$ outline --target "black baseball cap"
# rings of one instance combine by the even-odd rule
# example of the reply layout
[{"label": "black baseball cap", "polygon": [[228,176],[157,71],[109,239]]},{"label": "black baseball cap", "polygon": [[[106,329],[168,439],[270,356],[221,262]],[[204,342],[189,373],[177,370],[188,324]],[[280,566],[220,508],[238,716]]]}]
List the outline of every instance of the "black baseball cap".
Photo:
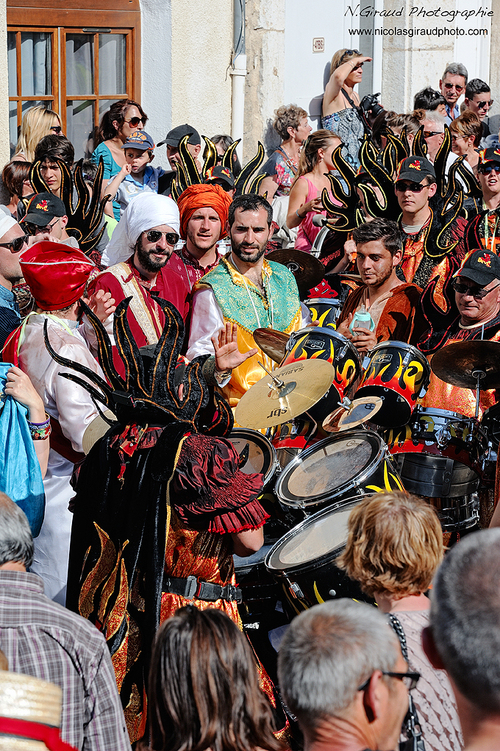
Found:
[{"label": "black baseball cap", "polygon": [[500,163],[500,147],[496,146],[481,150],[479,153],[479,159],[478,163],[481,165],[489,162],[493,162]]},{"label": "black baseball cap", "polygon": [[177,148],[182,138],[187,135],[190,135],[188,143],[192,145],[201,145],[201,139],[197,130],[192,126],[187,123],[176,127],[169,131],[165,139],[156,145],[160,146],[164,144]]},{"label": "black baseball cap", "polygon": [[494,253],[482,249],[473,252],[466,260],[454,277],[465,277],[482,287],[484,287],[495,279],[500,279],[500,258]]},{"label": "black baseball cap", "polygon": [[234,177],[231,171],[227,168],[220,165],[216,165],[208,170],[207,171],[205,179],[205,183],[218,183],[219,181],[223,182],[232,190],[235,186],[235,182]]},{"label": "black baseball cap", "polygon": [[41,227],[47,226],[53,218],[65,216],[67,213],[65,205],[61,199],[49,192],[43,192],[33,196],[28,204],[26,214],[20,221],[20,223],[26,222]]},{"label": "black baseball cap", "polygon": [[396,180],[409,180],[417,183],[421,183],[425,177],[432,177],[435,181],[436,177],[434,167],[428,159],[418,156],[410,156],[401,161],[399,165]]}]

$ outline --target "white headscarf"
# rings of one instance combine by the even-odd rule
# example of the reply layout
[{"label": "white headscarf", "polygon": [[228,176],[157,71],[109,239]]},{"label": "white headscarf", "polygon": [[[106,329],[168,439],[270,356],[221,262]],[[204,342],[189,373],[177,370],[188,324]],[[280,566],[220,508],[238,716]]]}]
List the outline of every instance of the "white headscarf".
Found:
[{"label": "white headscarf", "polygon": [[2,239],[5,234],[15,225],[18,223],[9,213],[8,215],[3,212],[0,212],[0,239]]},{"label": "white headscarf", "polygon": [[104,266],[110,266],[126,260],[130,257],[134,250],[135,244],[142,233],[160,225],[166,225],[179,234],[180,222],[179,211],[176,203],[169,197],[147,191],[133,198],[122,215],[102,256],[102,262]]}]

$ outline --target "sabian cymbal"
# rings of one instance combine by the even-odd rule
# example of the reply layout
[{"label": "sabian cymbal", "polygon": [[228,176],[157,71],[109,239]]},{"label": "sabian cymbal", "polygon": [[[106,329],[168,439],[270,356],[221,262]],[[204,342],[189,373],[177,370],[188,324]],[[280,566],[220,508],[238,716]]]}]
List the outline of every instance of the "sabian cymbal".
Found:
[{"label": "sabian cymbal", "polygon": [[[315,359],[294,362],[273,371],[272,376],[266,374],[243,395],[235,410],[235,421],[244,428],[260,429],[279,425],[305,412],[323,397],[333,383],[334,375],[333,366],[325,360]],[[282,383],[282,387],[277,386],[273,378]]]},{"label": "sabian cymbal", "polygon": [[266,256],[267,260],[278,262],[286,266],[294,274],[300,293],[305,292],[320,283],[324,276],[325,269],[322,263],[314,256],[308,253],[292,248],[280,249],[273,251]]},{"label": "sabian cymbal", "polygon": [[380,397],[372,396],[358,398],[352,401],[348,409],[340,407],[328,415],[323,422],[322,427],[326,432],[339,432],[354,428],[370,420],[379,411],[383,404],[383,400]]},{"label": "sabian cymbal", "polygon": [[472,374],[476,371],[482,371],[486,375],[480,379],[480,390],[500,388],[500,342],[474,340],[453,343],[444,347],[433,356],[431,362],[431,370],[442,380],[458,387],[475,389],[477,385],[476,376]]},{"label": "sabian cymbal", "polygon": [[275,330],[271,328],[259,328],[253,331],[253,337],[258,347],[275,362],[279,364],[283,359],[286,353],[286,344],[289,339],[289,335],[283,332]]}]

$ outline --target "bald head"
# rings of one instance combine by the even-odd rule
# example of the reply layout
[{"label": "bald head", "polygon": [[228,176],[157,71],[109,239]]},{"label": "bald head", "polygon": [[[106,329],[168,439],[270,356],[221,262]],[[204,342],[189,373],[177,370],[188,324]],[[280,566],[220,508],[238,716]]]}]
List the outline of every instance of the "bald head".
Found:
[{"label": "bald head", "polygon": [[12,568],[19,569],[27,568],[32,564],[34,549],[31,531],[28,520],[24,512],[4,493],[0,493],[0,569]]}]

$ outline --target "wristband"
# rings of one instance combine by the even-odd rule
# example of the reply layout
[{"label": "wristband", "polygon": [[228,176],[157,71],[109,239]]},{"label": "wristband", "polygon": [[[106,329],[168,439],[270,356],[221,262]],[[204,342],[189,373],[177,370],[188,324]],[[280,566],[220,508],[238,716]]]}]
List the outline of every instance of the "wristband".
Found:
[{"label": "wristband", "polygon": [[304,217],[299,214],[298,210],[296,210],[296,214],[299,219],[302,220],[303,220]]},{"label": "wristband", "polygon": [[50,418],[46,412],[47,418],[44,422],[40,423],[34,423],[27,420],[31,436],[33,440],[44,440],[48,439],[52,429],[51,430]]}]

